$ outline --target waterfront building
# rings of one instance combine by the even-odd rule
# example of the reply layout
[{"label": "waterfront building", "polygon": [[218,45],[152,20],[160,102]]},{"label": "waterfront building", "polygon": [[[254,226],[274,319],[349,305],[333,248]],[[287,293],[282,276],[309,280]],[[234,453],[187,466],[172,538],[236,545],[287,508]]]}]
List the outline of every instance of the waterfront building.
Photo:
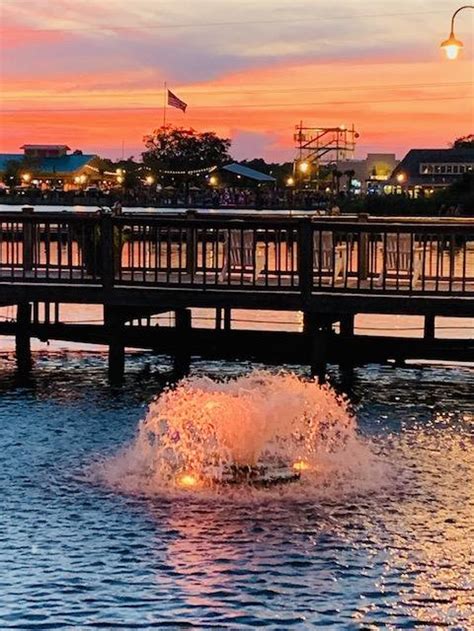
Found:
[{"label": "waterfront building", "polygon": [[344,175],[349,172],[353,171],[352,181],[350,187],[353,192],[362,194],[383,192],[383,187],[387,182],[398,163],[395,153],[368,153],[366,159],[355,159],[343,160],[338,163],[338,169],[343,175],[339,188],[343,191],[348,191],[349,187],[348,179]]},{"label": "waterfront building", "polygon": [[391,193],[405,193],[412,197],[433,194],[435,190],[445,188],[466,174],[474,172],[474,147],[456,147],[445,149],[411,149],[394,170],[387,183],[386,192]]},{"label": "waterfront building", "polygon": [[101,178],[100,171],[98,167],[99,159],[95,154],[83,154],[79,149],[69,154],[70,148],[66,145],[26,144],[19,148],[23,149],[23,153],[7,154],[0,154],[0,179],[7,185],[11,185],[7,173],[12,163],[18,163],[20,167],[21,186],[28,187],[34,186],[41,189],[60,188],[67,190],[73,190],[95,185]]}]

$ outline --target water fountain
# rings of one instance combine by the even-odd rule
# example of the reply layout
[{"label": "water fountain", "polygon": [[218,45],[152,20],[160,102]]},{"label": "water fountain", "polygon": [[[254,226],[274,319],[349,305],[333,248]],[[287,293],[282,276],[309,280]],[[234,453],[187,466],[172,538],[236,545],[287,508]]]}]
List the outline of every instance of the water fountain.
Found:
[{"label": "water fountain", "polygon": [[311,380],[301,378],[291,373],[272,374],[264,371],[255,371],[248,375],[224,381],[215,381],[207,377],[189,378],[162,393],[150,406],[146,417],[140,424],[135,442],[107,463],[107,479],[124,487],[142,491],[151,489],[174,488],[194,490],[224,485],[269,486],[321,477],[334,463],[335,458],[346,461],[358,443],[355,418],[350,412],[347,400],[327,385],[322,386]]}]

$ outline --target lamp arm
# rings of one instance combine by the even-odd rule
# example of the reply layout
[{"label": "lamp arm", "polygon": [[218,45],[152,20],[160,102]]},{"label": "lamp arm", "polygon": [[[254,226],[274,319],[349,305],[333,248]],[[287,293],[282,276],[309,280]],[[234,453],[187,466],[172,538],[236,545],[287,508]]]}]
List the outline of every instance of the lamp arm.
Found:
[{"label": "lamp arm", "polygon": [[454,25],[456,16],[463,10],[466,9],[474,9],[474,5],[464,5],[456,10],[453,15],[452,17],[451,24],[451,34],[454,35]]}]

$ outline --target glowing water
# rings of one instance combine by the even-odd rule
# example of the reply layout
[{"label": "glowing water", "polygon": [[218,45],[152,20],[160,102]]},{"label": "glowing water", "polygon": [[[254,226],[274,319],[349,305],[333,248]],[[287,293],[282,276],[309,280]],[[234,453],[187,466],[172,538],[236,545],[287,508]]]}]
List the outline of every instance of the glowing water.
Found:
[{"label": "glowing water", "polygon": [[301,473],[302,479],[318,483],[367,458],[368,451],[357,437],[355,420],[344,397],[339,396],[328,386],[320,386],[316,382],[302,379],[293,374],[272,374],[265,372],[254,372],[249,375],[218,383],[206,377],[186,379],[164,393],[151,404],[146,418],[140,423],[138,434],[133,444],[106,464],[106,476],[108,481],[127,490],[146,492],[172,487],[207,487],[222,480],[232,465],[258,466],[262,465],[285,466]]}]

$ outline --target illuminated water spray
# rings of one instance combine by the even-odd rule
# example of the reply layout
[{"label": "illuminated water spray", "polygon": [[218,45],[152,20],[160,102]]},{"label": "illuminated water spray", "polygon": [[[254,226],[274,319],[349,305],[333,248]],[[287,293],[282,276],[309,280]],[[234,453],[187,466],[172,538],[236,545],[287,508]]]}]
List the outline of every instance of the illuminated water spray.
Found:
[{"label": "illuminated water spray", "polygon": [[348,407],[346,399],[338,395],[328,386],[322,386],[313,381],[302,379],[293,374],[272,374],[265,372],[254,372],[249,375],[228,381],[216,382],[207,377],[186,379],[166,391],[151,404],[146,417],[140,424],[138,434],[133,444],[107,464],[107,478],[127,489],[145,492],[166,487],[194,489],[244,481],[257,483],[275,479],[285,481],[301,477],[302,481],[320,476],[335,468],[335,462],[349,462],[361,449],[356,434],[356,422]]}]

